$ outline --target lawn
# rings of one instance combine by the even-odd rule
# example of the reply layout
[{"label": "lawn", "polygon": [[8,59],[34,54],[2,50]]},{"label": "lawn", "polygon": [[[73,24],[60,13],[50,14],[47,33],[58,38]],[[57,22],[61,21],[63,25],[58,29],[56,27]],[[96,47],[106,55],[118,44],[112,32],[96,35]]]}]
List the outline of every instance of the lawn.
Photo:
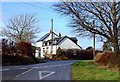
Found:
[{"label": "lawn", "polygon": [[72,80],[118,80],[118,72],[113,72],[113,71],[101,68],[100,68],[96,66],[91,63],[87,63],[92,61],[82,60],[84,61],[77,62],[72,64]]}]

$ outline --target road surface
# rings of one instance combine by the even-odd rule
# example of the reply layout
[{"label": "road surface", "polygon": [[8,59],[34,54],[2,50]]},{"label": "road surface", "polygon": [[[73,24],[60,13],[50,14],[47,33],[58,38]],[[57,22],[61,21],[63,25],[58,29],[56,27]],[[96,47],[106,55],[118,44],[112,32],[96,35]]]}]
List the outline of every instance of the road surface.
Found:
[{"label": "road surface", "polygon": [[77,60],[69,60],[67,61],[51,61],[44,63],[36,64],[28,65],[12,66],[3,66],[1,70],[0,71],[1,73],[2,71],[2,80],[71,80],[71,64]]}]

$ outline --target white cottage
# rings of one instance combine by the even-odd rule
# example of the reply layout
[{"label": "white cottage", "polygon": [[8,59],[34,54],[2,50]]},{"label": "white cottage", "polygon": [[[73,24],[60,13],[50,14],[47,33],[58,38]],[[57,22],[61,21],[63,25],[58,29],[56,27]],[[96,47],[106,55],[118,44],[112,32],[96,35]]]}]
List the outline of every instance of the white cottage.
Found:
[{"label": "white cottage", "polygon": [[36,46],[37,47],[35,56],[37,57],[41,57],[44,58],[44,56],[50,54],[48,55],[52,54],[56,54],[56,50],[59,48],[64,49],[81,49],[81,48],[77,43],[77,38],[75,37],[61,36],[60,32],[58,35],[52,31],[51,32],[51,29],[49,33],[47,33],[37,41]]}]

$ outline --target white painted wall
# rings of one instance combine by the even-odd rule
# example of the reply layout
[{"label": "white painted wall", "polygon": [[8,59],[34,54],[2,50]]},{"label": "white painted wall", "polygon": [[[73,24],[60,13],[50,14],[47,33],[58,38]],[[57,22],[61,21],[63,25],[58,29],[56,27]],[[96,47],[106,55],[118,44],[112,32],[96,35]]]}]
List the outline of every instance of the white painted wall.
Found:
[{"label": "white painted wall", "polygon": [[[51,52],[51,46],[43,46],[42,47],[43,43],[42,41],[39,42],[36,43],[36,47],[40,47],[41,49],[41,56],[40,57],[43,57],[44,58],[45,53],[43,51],[43,47],[46,53],[47,51],[49,55]],[[52,36],[52,34],[51,34],[43,41],[46,41],[51,40]],[[36,49],[35,57],[39,57],[39,53],[38,49],[37,51]],[[56,54],[56,49],[54,48],[57,48],[53,46],[53,54]],[[54,33],[53,35],[53,38],[57,37]],[[48,49],[46,48],[48,47]],[[55,50],[54,51],[54,49],[55,49]]]},{"label": "white painted wall", "polygon": [[55,45],[53,47],[53,53],[51,54],[56,54],[56,49],[57,51],[58,47],[59,46]]},{"label": "white painted wall", "polygon": [[[50,54],[51,54],[51,52],[52,46],[44,46],[46,47],[41,47],[44,48],[45,52],[43,52],[43,50],[42,48],[41,53],[44,54],[42,56],[46,55],[45,54],[45,53]],[[56,54],[57,47],[56,46],[56,45],[53,46],[53,50],[52,54]]]},{"label": "white painted wall", "polygon": [[39,52],[40,51],[36,50],[35,57],[39,57]]},{"label": "white painted wall", "polygon": [[[36,47],[40,47],[41,51],[40,52],[42,51],[42,43],[44,42],[41,41],[36,43]],[[36,50],[35,57],[39,57],[39,52],[40,51]],[[42,52],[40,57],[44,57],[43,56]]]},{"label": "white painted wall", "polygon": [[80,47],[73,42],[68,38],[66,38],[58,44],[58,48],[59,47],[62,49],[82,49]]}]

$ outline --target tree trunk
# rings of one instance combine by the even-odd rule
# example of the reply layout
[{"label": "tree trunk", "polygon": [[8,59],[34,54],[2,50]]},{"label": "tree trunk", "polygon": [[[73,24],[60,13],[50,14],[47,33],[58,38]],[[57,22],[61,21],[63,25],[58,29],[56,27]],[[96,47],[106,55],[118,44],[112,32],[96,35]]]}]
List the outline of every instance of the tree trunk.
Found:
[{"label": "tree trunk", "polygon": [[[114,60],[117,61],[118,72],[120,73],[120,53],[119,49],[118,40],[115,39],[115,41],[113,43],[114,50],[115,54],[113,55],[117,55],[117,58]],[[120,79],[120,75],[119,78],[117,79]]]},{"label": "tree trunk", "polygon": [[[117,55],[116,61],[117,61],[118,70],[120,73],[120,55],[119,51],[120,53],[119,49],[118,38],[118,32],[117,25],[117,21],[116,17],[117,19],[116,6],[116,2],[114,0],[112,10],[113,18],[114,22],[113,23],[113,31],[114,35],[113,40],[113,44],[115,55]],[[119,76],[119,78],[120,78],[120,77]]]},{"label": "tree trunk", "polygon": [[113,44],[115,55],[118,55],[119,57],[119,51],[120,53],[119,48],[118,41],[115,37],[114,43],[113,41]]},{"label": "tree trunk", "polygon": [[119,49],[118,40],[117,38],[113,38],[115,39],[113,43],[114,51],[116,55],[119,55],[119,51],[120,53]]}]

